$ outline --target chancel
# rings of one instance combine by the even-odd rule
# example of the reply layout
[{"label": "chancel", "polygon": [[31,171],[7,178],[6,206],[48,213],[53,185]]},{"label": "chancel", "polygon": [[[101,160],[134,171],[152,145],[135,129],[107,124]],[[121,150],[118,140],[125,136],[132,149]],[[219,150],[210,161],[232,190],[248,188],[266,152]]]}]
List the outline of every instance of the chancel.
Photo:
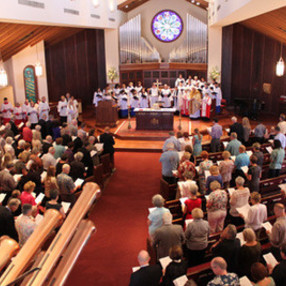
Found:
[{"label": "chancel", "polygon": [[0,0],[0,286],[17,285],[41,286],[45,285],[172,286],[258,285],[277,286],[286,285],[286,77],[285,72],[286,50],[286,0],[269,1],[265,0],[56,0],[13,1]]}]

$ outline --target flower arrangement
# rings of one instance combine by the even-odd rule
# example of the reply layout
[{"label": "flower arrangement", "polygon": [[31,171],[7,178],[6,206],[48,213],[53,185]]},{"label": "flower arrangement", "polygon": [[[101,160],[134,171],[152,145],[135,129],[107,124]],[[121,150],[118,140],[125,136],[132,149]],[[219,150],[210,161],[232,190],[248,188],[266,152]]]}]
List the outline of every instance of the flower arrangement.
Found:
[{"label": "flower arrangement", "polygon": [[220,75],[220,70],[219,72],[218,67],[213,67],[211,71],[209,73],[210,78],[213,80],[217,81],[219,79]]},{"label": "flower arrangement", "polygon": [[113,82],[117,77],[118,79],[118,74],[116,69],[115,67],[111,67],[108,71],[107,75],[108,77],[111,81],[113,84]]}]

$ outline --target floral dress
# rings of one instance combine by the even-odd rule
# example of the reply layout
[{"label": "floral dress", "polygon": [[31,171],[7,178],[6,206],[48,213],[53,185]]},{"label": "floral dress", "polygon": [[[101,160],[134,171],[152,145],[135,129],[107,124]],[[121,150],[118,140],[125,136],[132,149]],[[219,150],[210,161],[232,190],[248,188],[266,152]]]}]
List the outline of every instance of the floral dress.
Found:
[{"label": "floral dress", "polygon": [[206,186],[205,171],[210,169],[211,166],[213,166],[213,162],[210,160],[206,160],[202,162],[201,162],[199,166],[199,178],[200,192],[203,194],[205,194],[206,191],[205,184]]}]

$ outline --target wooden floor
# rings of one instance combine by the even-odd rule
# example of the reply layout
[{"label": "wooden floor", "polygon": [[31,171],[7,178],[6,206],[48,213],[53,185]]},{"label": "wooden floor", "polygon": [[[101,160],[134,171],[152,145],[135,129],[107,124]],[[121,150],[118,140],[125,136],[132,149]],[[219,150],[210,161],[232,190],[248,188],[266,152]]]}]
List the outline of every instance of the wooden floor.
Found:
[{"label": "wooden floor", "polygon": [[[126,151],[149,152],[161,152],[164,141],[164,139],[158,140],[131,140],[123,139],[116,138],[115,145],[116,151]],[[88,131],[91,128],[95,128],[95,115],[93,110],[88,108],[84,110],[83,114],[81,115],[79,119],[86,123]],[[206,131],[207,127],[211,127],[213,123],[211,121],[207,122],[200,120],[191,120],[191,130],[193,134],[195,128],[197,128],[202,132]],[[231,117],[234,115],[231,111],[226,114],[219,117],[219,123],[223,126],[227,126],[231,125]],[[268,116],[264,116],[262,122],[269,128],[276,125],[278,121],[278,114],[276,119]],[[117,126],[111,129],[111,133],[115,133],[120,125],[128,119],[119,119]],[[211,140],[211,137],[208,135],[204,135],[203,142],[207,142]],[[258,124],[258,121],[250,121],[252,129]],[[182,117],[182,121],[190,121],[189,117]],[[175,116],[175,122],[178,122],[178,116]],[[190,130],[182,130],[182,132],[187,132]],[[100,135],[100,132],[97,132],[97,135]],[[224,130],[224,136],[226,133]],[[240,120],[239,116],[237,116]]]}]

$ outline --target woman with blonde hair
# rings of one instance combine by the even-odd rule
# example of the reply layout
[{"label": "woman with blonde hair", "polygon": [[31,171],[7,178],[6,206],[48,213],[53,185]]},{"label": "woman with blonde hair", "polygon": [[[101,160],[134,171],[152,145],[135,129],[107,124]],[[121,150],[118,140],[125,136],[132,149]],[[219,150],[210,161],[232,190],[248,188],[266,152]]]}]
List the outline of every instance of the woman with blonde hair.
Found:
[{"label": "woman with blonde hair", "polygon": [[50,198],[50,190],[59,190],[58,183],[57,185],[57,180],[55,174],[56,176],[56,168],[53,166],[49,166],[49,168],[47,170],[47,174],[43,181],[44,185],[45,192],[45,196],[48,198]]},{"label": "woman with blonde hair", "polygon": [[230,186],[230,182],[232,177],[232,173],[234,169],[234,164],[233,160],[230,159],[231,155],[229,151],[224,151],[222,154],[222,156],[224,160],[219,163],[219,171],[222,177],[222,180],[224,187],[228,188]]},{"label": "woman with blonde hair", "polygon": [[199,165],[199,176],[200,192],[203,194],[205,194],[205,185],[206,181],[205,176],[205,171],[210,169],[211,166],[213,166],[213,162],[210,160],[209,159],[209,153],[206,151],[202,151],[201,156],[203,160]]},{"label": "woman with blonde hair", "polygon": [[222,231],[224,227],[224,223],[227,211],[226,210],[228,198],[226,192],[223,190],[221,190],[221,186],[219,182],[215,181],[213,181],[210,185],[211,193],[208,197],[206,206],[207,208],[208,220],[210,228],[211,234]]},{"label": "woman with blonde hair", "polygon": [[209,194],[210,192],[210,186],[211,182],[216,181],[220,183],[221,187],[223,187],[222,176],[220,175],[218,166],[212,165],[209,170],[210,172],[210,176],[207,177],[206,184],[206,193]]},{"label": "woman with blonde hair", "polygon": [[242,143],[248,146],[249,137],[251,132],[251,126],[248,118],[247,117],[243,117],[242,119],[243,133],[243,141]]},{"label": "woman with blonde hair", "polygon": [[2,156],[1,169],[7,168],[5,167],[10,163],[12,163],[12,155],[9,153],[5,153],[7,154],[4,154],[3,158]]},{"label": "woman with blonde hair", "polygon": [[247,228],[243,230],[243,237],[246,242],[240,249],[238,255],[239,274],[240,276],[244,276],[245,274],[250,280],[251,278],[251,265],[256,262],[259,262],[261,258],[261,244],[256,239],[256,235],[254,231],[250,228]]}]

